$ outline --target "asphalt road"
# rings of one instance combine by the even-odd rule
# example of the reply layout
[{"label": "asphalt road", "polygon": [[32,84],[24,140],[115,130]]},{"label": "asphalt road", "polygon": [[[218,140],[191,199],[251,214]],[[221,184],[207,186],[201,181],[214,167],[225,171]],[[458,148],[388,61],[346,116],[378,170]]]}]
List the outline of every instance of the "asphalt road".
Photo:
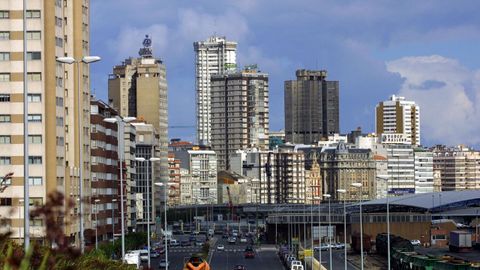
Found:
[{"label": "asphalt road", "polygon": [[[213,255],[211,259],[210,264],[212,270],[232,270],[235,266],[240,264],[246,266],[247,270],[279,270],[284,269],[277,255],[277,249],[273,246],[261,246],[256,249],[256,256],[252,259],[244,259],[244,251],[247,245],[247,244],[238,242],[233,245],[227,243],[226,239],[219,239],[214,247]],[[220,244],[222,244],[226,247],[224,251],[218,251],[216,247]]]},{"label": "asphalt road", "polygon": [[[332,250],[332,258],[333,262],[332,266],[333,266],[332,270],[344,270],[344,250]],[[330,266],[329,268],[330,263],[329,250],[322,250],[322,264],[326,269],[330,269]],[[347,261],[347,269],[352,270],[357,270],[358,268]],[[315,257],[318,261],[319,256],[319,252],[315,250]]]}]

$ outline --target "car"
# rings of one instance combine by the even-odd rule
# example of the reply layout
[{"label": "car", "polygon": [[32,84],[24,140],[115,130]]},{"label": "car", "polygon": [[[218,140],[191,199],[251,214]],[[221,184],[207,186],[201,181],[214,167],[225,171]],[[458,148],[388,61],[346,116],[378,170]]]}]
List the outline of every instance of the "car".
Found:
[{"label": "car", "polygon": [[148,261],[148,250],[140,250],[139,252],[141,261],[144,262],[144,261]]},{"label": "car", "polygon": [[244,255],[245,258],[253,258],[255,257],[255,253],[253,249],[251,247],[247,247],[245,250]]},{"label": "car", "polygon": [[218,245],[217,246],[217,251],[224,251],[225,250],[225,246],[221,244],[220,244]]},{"label": "car", "polygon": [[160,253],[154,250],[153,249],[150,253],[150,257],[153,258],[158,258],[160,255]]},{"label": "car", "polygon": [[189,237],[189,241],[193,242],[196,241],[196,236],[192,235]]},{"label": "car", "polygon": [[345,244],[343,243],[337,243],[332,246],[336,249],[344,249],[345,248]]},{"label": "car", "polygon": [[236,238],[232,237],[228,239],[228,243],[231,244],[235,244],[236,242]]},{"label": "car", "polygon": [[169,241],[169,245],[172,246],[179,246],[180,245],[179,241],[176,240],[176,239],[172,239]]},{"label": "car", "polygon": [[197,241],[193,244],[196,246],[203,246],[204,243],[200,241]]},{"label": "car", "polygon": [[414,246],[420,246],[421,244],[420,240],[414,239],[415,240],[411,240],[411,244]]},{"label": "car", "polygon": [[240,243],[247,243],[247,239],[245,238],[240,238]]},{"label": "car", "polygon": [[190,246],[191,245],[190,241],[186,240],[182,240],[180,243],[180,244],[182,247],[186,246]]},{"label": "car", "polygon": [[226,233],[222,235],[223,240],[224,239],[228,239],[229,235]]},{"label": "car", "polygon": [[247,270],[247,268],[243,265],[237,265],[232,269],[235,270]]},{"label": "car", "polygon": [[164,269],[168,267],[166,266],[170,266],[168,261],[164,260],[166,259],[161,259],[159,263],[159,267],[160,269]]}]

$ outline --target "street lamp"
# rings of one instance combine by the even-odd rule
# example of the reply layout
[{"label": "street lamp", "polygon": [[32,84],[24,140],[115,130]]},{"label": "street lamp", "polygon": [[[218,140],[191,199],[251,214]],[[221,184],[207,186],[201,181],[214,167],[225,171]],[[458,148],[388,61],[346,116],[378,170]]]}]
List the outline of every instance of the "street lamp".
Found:
[{"label": "street lamp", "polygon": [[[21,206],[24,202],[24,199],[19,199],[18,204],[18,209],[19,217],[19,221],[21,218]],[[18,236],[20,241],[21,235],[21,228],[19,225],[19,234]]]},{"label": "street lamp", "polygon": [[[332,241],[331,243],[332,238],[329,233],[332,228],[331,221],[331,195],[329,194],[323,194],[324,199],[325,198],[328,198],[329,223],[329,227],[327,231],[327,233],[329,240],[329,268],[330,270],[334,269],[332,267],[333,262],[332,257]],[[332,237],[333,235],[333,229],[332,231]]]},{"label": "street lamp", "polygon": [[344,189],[338,189],[337,192],[343,195],[344,217],[343,216],[344,222],[344,269],[347,270],[347,243],[346,224],[346,192],[348,192]]},{"label": "street lamp", "polygon": [[114,237],[115,231],[115,220],[114,211],[117,200],[118,199],[112,199],[112,228],[112,242],[116,241],[115,240],[115,235]]},{"label": "street lamp", "polygon": [[111,118],[105,118],[103,121],[110,123],[117,123],[117,137],[119,138],[118,143],[120,151],[119,150],[120,158],[120,195],[121,217],[121,234],[122,256],[122,261],[126,260],[125,259],[125,232],[124,207],[123,184],[123,168],[124,150],[125,152],[124,145],[124,124],[136,120],[136,117],[123,117],[118,116]]},{"label": "street lamp", "polygon": [[168,258],[168,249],[166,232],[167,230],[167,198],[168,200],[167,193],[167,189],[169,184],[165,185],[164,183],[155,183],[155,186],[159,186],[160,187],[165,186],[164,189],[164,196],[165,200],[164,205],[164,228],[165,248],[165,254],[166,266],[166,270],[168,270],[169,265]]},{"label": "street lamp", "polygon": [[97,203],[101,201],[99,199],[95,199],[94,201],[95,209],[95,248],[98,249],[98,215],[98,208]]},{"label": "street lamp", "polygon": [[80,243],[81,251],[83,254],[85,246],[84,234],[83,199],[83,139],[82,141],[83,133],[83,128],[82,124],[83,115],[82,113],[83,109],[81,101],[81,96],[83,95],[83,91],[81,90],[80,67],[80,63],[87,64],[96,62],[102,59],[98,56],[85,56],[80,60],[76,60],[72,57],[57,57],[56,60],[57,62],[65,64],[76,64],[77,74],[77,89],[78,93],[77,104],[78,130],[77,132],[78,136],[79,150],[79,189],[80,207],[79,211],[80,219]]},{"label": "street lamp", "polygon": [[388,178],[381,177],[377,176],[378,179],[386,180],[386,198],[387,218],[387,255],[388,269],[391,269],[391,263],[390,244],[390,225],[389,202],[389,183]]},{"label": "street lamp", "polygon": [[361,249],[360,247],[361,255],[361,270],[365,269],[364,268],[364,263],[363,244],[363,226],[362,207],[362,195],[363,197],[362,183],[352,183],[351,186],[359,189],[360,190],[359,195],[360,193],[360,206],[359,204],[360,211],[359,215],[360,221],[360,243]]},{"label": "street lamp", "polygon": [[[150,171],[149,166],[149,162],[159,161],[160,159],[161,158],[152,157],[147,160],[146,159],[142,157],[138,157],[134,159],[139,162],[144,162],[146,161],[147,167],[146,179],[147,187],[147,239],[148,259],[148,265],[149,269],[151,267],[150,250],[151,250],[150,245],[150,216],[150,211],[151,213],[150,206],[150,202],[151,196],[150,192],[149,177]],[[152,166],[153,168],[153,163]]]},{"label": "street lamp", "polygon": [[316,196],[315,195],[314,200],[318,200],[319,203],[318,208],[318,218],[319,216],[318,225],[318,231],[319,249],[319,259],[320,269],[321,267],[322,260],[321,245],[322,240],[321,235],[321,203],[322,197],[318,196]]}]

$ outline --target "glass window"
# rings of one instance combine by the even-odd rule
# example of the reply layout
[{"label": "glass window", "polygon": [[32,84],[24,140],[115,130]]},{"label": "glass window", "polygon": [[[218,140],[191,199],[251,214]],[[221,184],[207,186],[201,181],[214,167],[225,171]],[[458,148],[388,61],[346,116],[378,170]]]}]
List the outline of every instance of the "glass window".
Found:
[{"label": "glass window", "polygon": [[42,164],[42,157],[40,156],[29,156],[29,164]]},{"label": "glass window", "polygon": [[43,180],[42,177],[29,177],[29,185],[32,186],[39,186],[43,184]]},{"label": "glass window", "polygon": [[30,19],[33,18],[40,18],[41,16],[41,11],[39,10],[27,10],[26,15],[26,17]]},{"label": "glass window", "polygon": [[11,122],[11,116],[9,115],[0,115],[0,123],[7,123]]},{"label": "glass window", "polygon": [[11,142],[11,136],[9,135],[0,135],[0,144],[10,144]]},{"label": "glass window", "polygon": [[43,219],[31,219],[30,222],[30,226],[35,227],[42,227],[43,225]]},{"label": "glass window", "polygon": [[0,102],[10,102],[10,94],[0,94]]},{"label": "glass window", "polygon": [[10,165],[11,163],[11,157],[4,156],[0,156],[0,165]]},{"label": "glass window", "polygon": [[56,97],[56,106],[63,107],[64,104],[63,99],[62,97]]},{"label": "glass window", "polygon": [[42,122],[42,115],[40,114],[29,114],[28,117],[28,122]]},{"label": "glass window", "polygon": [[10,80],[10,73],[0,73],[0,82],[9,82]]},{"label": "glass window", "polygon": [[37,72],[33,73],[32,71],[32,73],[28,73],[27,76],[29,81],[41,81],[41,73]]},{"label": "glass window", "polygon": [[28,102],[41,102],[41,94],[28,94]]},{"label": "glass window", "polygon": [[0,40],[9,40],[10,38],[10,32],[6,31],[0,31]]},{"label": "glass window", "polygon": [[27,39],[30,40],[40,40],[41,38],[41,31],[27,31]]},{"label": "glass window", "polygon": [[62,127],[64,124],[64,118],[62,117],[56,117],[56,126],[58,126]]},{"label": "glass window", "polygon": [[12,206],[12,198],[0,198],[0,206]]},{"label": "glass window", "polygon": [[10,53],[8,52],[0,52],[0,61],[9,61],[10,59]]},{"label": "glass window", "polygon": [[41,60],[41,52],[27,52],[27,60]]},{"label": "glass window", "polygon": [[1,10],[0,13],[0,19],[8,19],[9,17],[9,11],[3,10]]},{"label": "glass window", "polygon": [[41,144],[42,142],[42,135],[29,135],[29,143],[34,144]]}]

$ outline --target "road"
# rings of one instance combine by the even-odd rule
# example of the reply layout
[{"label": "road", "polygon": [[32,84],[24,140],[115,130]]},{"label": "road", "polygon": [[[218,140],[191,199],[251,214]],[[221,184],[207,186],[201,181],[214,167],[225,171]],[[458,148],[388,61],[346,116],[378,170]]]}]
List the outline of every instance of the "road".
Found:
[{"label": "road", "polygon": [[[277,251],[275,247],[270,245],[266,246],[266,245],[261,246],[256,249],[256,256],[252,259],[244,259],[244,251],[247,245],[243,243],[237,243],[233,245],[229,245],[225,239],[218,239],[217,244],[213,247],[214,251],[210,264],[212,270],[232,270],[235,266],[240,264],[246,266],[247,270],[264,270],[262,269],[271,270],[279,270],[284,269],[277,255]],[[220,244],[225,246],[225,251],[218,251],[216,247]]]},{"label": "road", "polygon": [[[332,270],[344,270],[344,250],[332,250],[332,254],[333,266]],[[329,255],[329,250],[322,250],[322,264],[326,269],[330,269],[329,266],[329,260],[330,262]],[[349,262],[347,260],[347,269],[352,270],[357,270],[358,268]],[[317,250],[315,253],[315,257],[318,261],[319,255],[318,251]]]}]

